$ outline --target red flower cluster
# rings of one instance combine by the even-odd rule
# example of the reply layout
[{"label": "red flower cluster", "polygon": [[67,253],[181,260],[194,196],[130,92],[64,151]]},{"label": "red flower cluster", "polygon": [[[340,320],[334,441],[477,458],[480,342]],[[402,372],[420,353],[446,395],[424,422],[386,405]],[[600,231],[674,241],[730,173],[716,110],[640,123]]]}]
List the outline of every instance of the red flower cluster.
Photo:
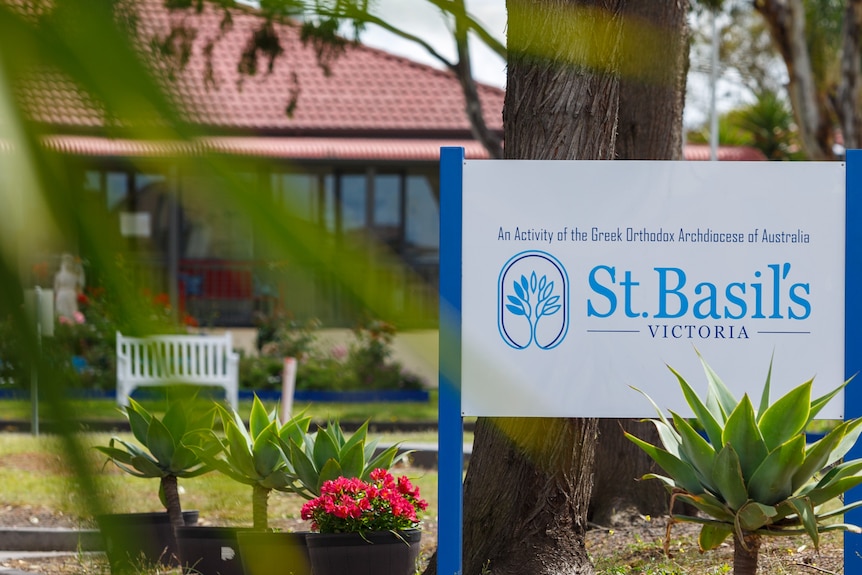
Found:
[{"label": "red flower cluster", "polygon": [[417,511],[427,509],[427,502],[419,497],[419,489],[413,486],[406,476],[400,476],[397,481],[386,469],[375,469],[370,475],[370,483],[359,479],[342,477],[324,482],[321,489],[321,495],[305,504],[301,511],[302,519],[312,521],[311,529],[323,533],[337,533],[404,530],[417,527],[419,522]]}]

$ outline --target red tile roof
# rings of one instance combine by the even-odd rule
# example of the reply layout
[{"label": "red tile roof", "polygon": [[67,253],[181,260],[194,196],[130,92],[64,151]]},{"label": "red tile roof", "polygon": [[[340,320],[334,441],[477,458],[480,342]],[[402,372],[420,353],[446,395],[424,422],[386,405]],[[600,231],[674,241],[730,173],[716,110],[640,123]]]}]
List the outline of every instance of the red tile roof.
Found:
[{"label": "red tile roof", "polygon": [[[274,27],[284,50],[269,75],[261,55],[256,76],[241,76],[237,69],[242,48],[261,19],[243,12],[233,12],[233,26],[226,32],[220,32],[221,16],[207,3],[202,15],[193,11],[169,12],[162,5],[162,0],[140,0],[141,15],[138,24],[142,49],[146,50],[150,37],[167,35],[173,26],[181,24],[197,30],[192,56],[187,66],[167,88],[178,97],[190,120],[215,132],[265,133],[269,135],[386,135],[471,138],[461,88],[453,74],[366,46],[348,43],[343,53],[331,63],[331,73],[328,77],[318,63],[313,46],[301,44],[298,27],[281,24]],[[103,121],[98,106],[57,75],[41,75],[20,88],[20,94],[35,119],[56,126],[98,127]],[[502,131],[503,90],[480,84],[479,89],[486,120],[493,129]],[[212,58],[215,86],[207,86],[204,46],[215,39]],[[292,117],[285,114],[291,92],[299,90],[297,105]]]},{"label": "red tile roof", "polygon": [[[755,148],[744,146],[719,146],[717,153],[718,161],[763,161],[767,160],[766,156],[759,150]],[[688,160],[703,161],[710,160],[710,146],[701,144],[686,144],[684,148],[684,159]]]},{"label": "red tile roof", "polygon": [[210,152],[249,157],[314,160],[367,160],[438,161],[440,147],[447,146],[464,147],[467,159],[483,159],[488,157],[487,153],[476,140],[434,139],[363,138],[275,137],[234,136],[201,138],[192,143],[122,139],[110,139],[101,137],[69,135],[56,135],[43,138],[47,148],[64,154],[97,157],[120,157],[141,158],[190,156]]}]

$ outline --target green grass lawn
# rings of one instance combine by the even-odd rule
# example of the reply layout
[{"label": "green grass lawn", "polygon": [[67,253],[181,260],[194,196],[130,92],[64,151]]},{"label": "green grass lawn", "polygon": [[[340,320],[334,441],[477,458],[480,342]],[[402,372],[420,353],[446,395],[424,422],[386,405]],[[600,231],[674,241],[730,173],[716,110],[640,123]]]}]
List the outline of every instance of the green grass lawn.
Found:
[{"label": "green grass lawn", "polygon": [[[375,422],[437,422],[437,399],[435,391],[427,402],[392,402],[352,403],[318,402],[314,403],[298,402],[294,404],[294,414],[304,410],[317,422],[324,423],[332,418],[341,421],[364,421],[369,419]],[[125,419],[112,399],[69,399],[64,403],[64,407],[75,421],[109,421]],[[0,420],[31,420],[32,405],[29,399],[0,399]],[[141,402],[150,412],[160,413],[164,411],[164,403],[157,400],[142,400]],[[44,399],[40,404],[40,421],[48,421],[53,419],[50,407]],[[250,412],[251,400],[240,401],[239,412],[245,416]],[[276,408],[278,403],[274,401],[265,401],[266,408]]]},{"label": "green grass lawn", "polygon": [[[91,447],[108,444],[110,434],[94,433],[75,434],[74,438],[80,446],[84,461],[85,480],[70,462],[68,446],[60,437],[48,435],[36,437],[26,434],[0,433],[0,509],[7,505],[43,508],[87,520],[93,512],[92,501],[97,501],[101,511],[115,513],[157,511],[162,509],[158,496],[159,480],[137,478],[122,472]],[[198,509],[202,522],[218,525],[251,525],[251,487],[234,481],[219,473],[213,472],[196,478],[180,479],[181,499],[184,509]],[[437,471],[400,466],[394,473],[409,475],[429,504],[426,516],[435,517],[437,507]],[[287,520],[298,520],[300,508],[305,500],[297,495],[273,493],[269,500],[269,515],[273,528]],[[132,434],[118,434],[133,442]],[[414,440],[408,436],[402,436],[397,439]]]}]

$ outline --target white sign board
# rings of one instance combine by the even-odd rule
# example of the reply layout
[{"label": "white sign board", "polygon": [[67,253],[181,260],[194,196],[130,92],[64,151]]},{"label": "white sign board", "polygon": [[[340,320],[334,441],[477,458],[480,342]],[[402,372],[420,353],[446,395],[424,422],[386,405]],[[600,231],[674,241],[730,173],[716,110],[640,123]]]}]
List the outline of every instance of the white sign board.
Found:
[{"label": "white sign board", "polygon": [[[631,385],[649,394],[661,408],[690,413],[668,365],[675,367],[702,394],[706,381],[696,355],[697,349],[738,397],[747,391],[757,402],[773,354],[772,398],[815,376],[815,394],[837,388],[844,376],[844,278],[845,168],[843,163],[774,163],[542,161],[466,161],[463,170],[462,285],[462,409],[464,415],[566,417],[639,417],[656,415],[649,404]],[[819,417],[840,419],[844,407],[837,396]]]}]

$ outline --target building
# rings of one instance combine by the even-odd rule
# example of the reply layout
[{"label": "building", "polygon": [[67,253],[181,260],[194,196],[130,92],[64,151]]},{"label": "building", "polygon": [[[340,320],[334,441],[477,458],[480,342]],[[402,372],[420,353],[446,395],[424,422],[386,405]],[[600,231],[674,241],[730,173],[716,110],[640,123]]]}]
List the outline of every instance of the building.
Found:
[{"label": "building", "polygon": [[[438,223],[438,159],[440,146],[463,146],[469,159],[487,156],[471,135],[460,87],[455,76],[369,47],[347,43],[342,54],[322,65],[312,45],[304,45],[297,26],[276,25],[272,28],[284,50],[269,72],[246,77],[238,72],[239,56],[259,20],[243,12],[235,12],[229,29],[221,28],[221,16],[207,7],[203,13],[168,13],[159,0],[142,1],[138,26],[143,50],[156,38],[180,52],[193,37],[188,65],[181,68],[160,60],[167,89],[198,135],[187,141],[109,138],[111,123],[97,103],[60,76],[40,73],[18,89],[33,119],[47,127],[46,145],[60,154],[82,196],[99,204],[141,262],[135,272],[154,291],[167,293],[173,303],[207,325],[232,326],[251,325],[256,312],[285,309],[299,319],[315,317],[330,325],[352,325],[360,310],[352,289],[333,275],[333,255],[373,241],[401,265],[369,265],[366,289],[387,294],[387,310],[396,318],[410,308],[410,322],[434,324],[437,310]],[[287,207],[305,225],[325,232],[324,255],[310,259],[275,253],[252,220],[240,216],[220,191],[228,180],[240,181],[248,191]],[[486,122],[502,135],[503,90],[479,85]],[[233,173],[216,175],[190,160],[205,153],[230,160]],[[258,56],[259,68],[267,67],[263,57]]]}]

